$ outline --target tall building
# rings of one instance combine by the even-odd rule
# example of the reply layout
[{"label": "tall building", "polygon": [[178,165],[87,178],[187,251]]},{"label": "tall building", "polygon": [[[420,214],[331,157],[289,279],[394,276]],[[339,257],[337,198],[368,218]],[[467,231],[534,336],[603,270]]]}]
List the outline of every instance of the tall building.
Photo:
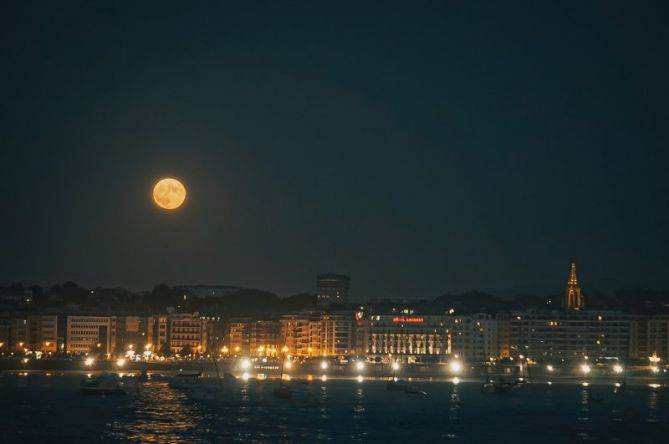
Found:
[{"label": "tall building", "polygon": [[579,310],[584,308],[584,299],[578,281],[576,269],[576,263],[572,260],[567,285],[564,303],[564,308],[572,310]]},{"label": "tall building", "polygon": [[331,304],[344,304],[348,303],[349,297],[350,279],[347,275],[333,274],[323,274],[317,276],[317,302],[319,306],[327,307]]},{"label": "tall building", "polygon": [[289,353],[301,357],[334,356],[350,355],[355,352],[354,320],[353,313],[345,311],[326,312],[314,312],[304,312],[282,316],[281,323],[282,335]]}]

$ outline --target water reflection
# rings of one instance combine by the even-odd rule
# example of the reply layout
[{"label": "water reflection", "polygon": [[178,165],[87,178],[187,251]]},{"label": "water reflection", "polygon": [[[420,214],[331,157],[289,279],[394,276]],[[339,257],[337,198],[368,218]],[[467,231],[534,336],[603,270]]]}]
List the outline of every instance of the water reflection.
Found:
[{"label": "water reflection", "polygon": [[137,386],[135,396],[133,396],[132,411],[123,419],[113,423],[111,435],[124,435],[126,440],[141,442],[170,442],[174,443],[189,442],[203,442],[197,436],[200,414],[195,404],[189,403],[184,393],[170,388],[163,382],[152,382]]}]

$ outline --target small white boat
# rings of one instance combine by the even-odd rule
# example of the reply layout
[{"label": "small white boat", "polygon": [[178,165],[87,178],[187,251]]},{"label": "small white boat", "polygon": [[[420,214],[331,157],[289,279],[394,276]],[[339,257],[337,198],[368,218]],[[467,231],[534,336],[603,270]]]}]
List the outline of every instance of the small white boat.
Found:
[{"label": "small white boat", "polygon": [[119,396],[127,395],[123,387],[122,383],[117,375],[109,374],[104,374],[97,376],[84,379],[81,384],[81,390],[83,395],[102,396],[114,395]]}]

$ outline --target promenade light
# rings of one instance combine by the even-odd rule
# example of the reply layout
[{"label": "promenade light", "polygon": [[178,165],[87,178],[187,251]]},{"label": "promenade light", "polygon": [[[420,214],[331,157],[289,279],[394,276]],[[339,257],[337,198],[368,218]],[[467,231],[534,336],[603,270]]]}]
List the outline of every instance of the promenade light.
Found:
[{"label": "promenade light", "polygon": [[461,373],[462,369],[462,365],[460,361],[456,360],[453,360],[449,362],[449,369],[452,374],[457,374]]},{"label": "promenade light", "polygon": [[358,375],[357,377],[357,381],[358,383],[362,383],[364,380],[363,376],[362,375]]},{"label": "promenade light", "polygon": [[661,360],[660,356],[659,358],[655,353],[647,359],[649,359],[649,360],[652,364],[656,364],[660,362]]},{"label": "promenade light", "polygon": [[89,367],[93,365],[95,361],[94,358],[90,357],[87,357],[84,362],[85,366],[87,366]]},{"label": "promenade light", "polygon": [[248,381],[250,378],[250,376],[248,372],[244,372],[242,375],[242,380],[244,381]]},{"label": "promenade light", "polygon": [[658,366],[651,366],[651,368],[652,372],[656,374],[659,373],[660,370]]},{"label": "promenade light", "polygon": [[126,359],[124,358],[119,358],[118,360],[117,358],[116,365],[119,367],[123,367],[125,365],[126,361]]},{"label": "promenade light", "polygon": [[285,361],[284,366],[285,369],[291,369],[292,367],[292,362],[290,361]]},{"label": "promenade light", "polygon": [[240,362],[240,368],[244,370],[247,370],[251,368],[251,363],[250,359],[246,358],[243,358]]},{"label": "promenade light", "polygon": [[591,368],[590,366],[586,364],[582,364],[580,367],[580,369],[584,375],[586,375],[591,372]]},{"label": "promenade light", "polygon": [[359,371],[363,371],[365,368],[365,363],[362,361],[360,360],[356,362],[356,369]]},{"label": "promenade light", "polygon": [[624,369],[622,365],[618,364],[617,364],[613,366],[613,369],[616,374],[620,374],[623,373]]},{"label": "promenade light", "polygon": [[397,362],[393,362],[392,365],[392,369],[395,371],[399,370],[400,366],[401,365]]},{"label": "promenade light", "polygon": [[328,367],[328,362],[326,361],[321,361],[320,365],[321,369],[326,370]]},{"label": "promenade light", "polygon": [[546,370],[549,372],[553,372],[554,371],[554,367],[550,364],[546,366]]}]

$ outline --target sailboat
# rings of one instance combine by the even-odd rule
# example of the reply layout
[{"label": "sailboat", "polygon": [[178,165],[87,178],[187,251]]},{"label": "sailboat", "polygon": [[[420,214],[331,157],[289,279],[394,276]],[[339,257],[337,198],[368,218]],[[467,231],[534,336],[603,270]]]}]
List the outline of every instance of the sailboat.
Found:
[{"label": "sailboat", "polygon": [[386,384],[386,389],[390,391],[404,391],[407,389],[407,385],[406,381],[397,377],[397,370],[399,369],[399,365],[396,361],[391,364],[393,370],[392,377]]},{"label": "sailboat", "polygon": [[[282,354],[280,354],[281,364],[281,371],[279,381],[279,387],[274,388],[273,393],[273,397],[281,399],[288,399],[292,398],[292,393],[289,387],[285,383],[283,378],[284,372],[284,365],[286,357],[283,354],[283,350],[285,349],[286,337],[285,335],[284,340],[284,345],[282,348]],[[286,329],[286,336],[287,334],[287,327]]]}]

